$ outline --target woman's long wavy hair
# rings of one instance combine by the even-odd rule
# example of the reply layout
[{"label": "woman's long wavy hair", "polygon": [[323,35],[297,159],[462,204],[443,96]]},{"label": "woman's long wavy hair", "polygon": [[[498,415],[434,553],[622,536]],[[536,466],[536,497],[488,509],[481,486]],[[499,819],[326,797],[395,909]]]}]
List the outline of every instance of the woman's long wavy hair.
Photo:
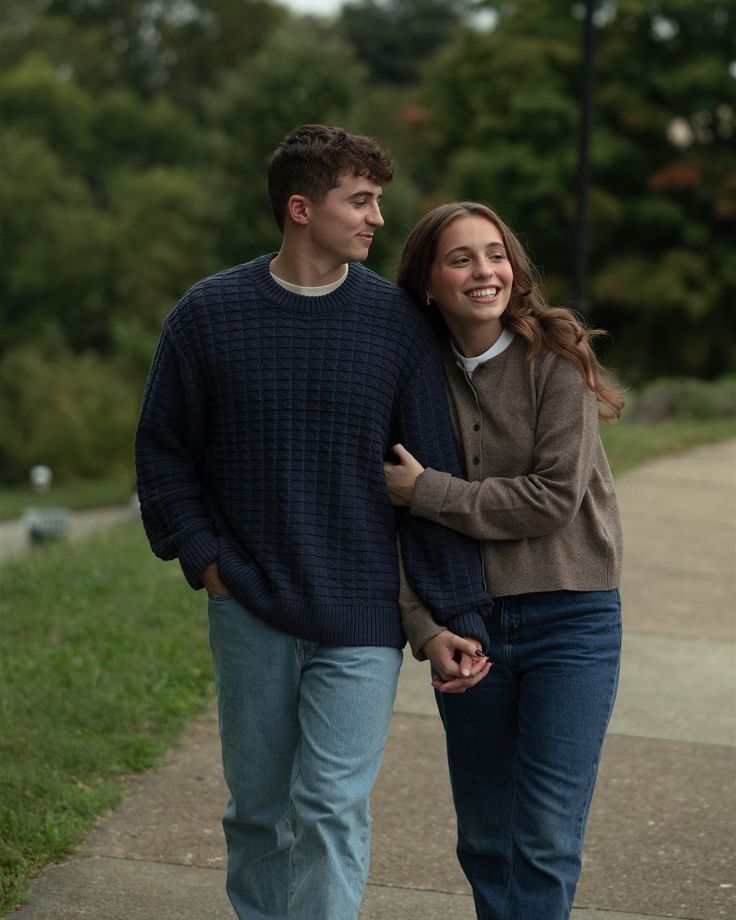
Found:
[{"label": "woman's long wavy hair", "polygon": [[433,303],[427,304],[431,269],[436,256],[439,239],[442,233],[452,222],[461,217],[477,215],[488,219],[499,231],[513,271],[514,280],[508,305],[501,317],[502,325],[522,337],[528,345],[528,358],[533,359],[544,345],[574,364],[600,403],[599,418],[608,421],[619,419],[624,403],[623,392],[595,356],[591,343],[593,339],[606,334],[604,330],[585,327],[569,309],[547,305],[540,292],[535,270],[518,238],[495,212],[483,204],[474,202],[454,202],[437,207],[422,217],[410,232],[402,250],[396,282],[430,314],[434,324],[446,328],[439,312]]}]

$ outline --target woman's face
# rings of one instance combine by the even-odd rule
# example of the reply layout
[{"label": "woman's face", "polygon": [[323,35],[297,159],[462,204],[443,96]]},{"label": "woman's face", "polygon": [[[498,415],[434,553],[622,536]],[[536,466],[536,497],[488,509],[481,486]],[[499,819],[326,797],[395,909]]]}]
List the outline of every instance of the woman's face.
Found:
[{"label": "woman's face", "polygon": [[509,302],[513,281],[513,271],[499,231],[495,225],[482,215],[468,215],[455,219],[440,235],[436,255],[430,270],[428,294],[433,298],[448,327],[457,339],[459,332],[488,334],[491,345],[502,331],[501,317]]}]

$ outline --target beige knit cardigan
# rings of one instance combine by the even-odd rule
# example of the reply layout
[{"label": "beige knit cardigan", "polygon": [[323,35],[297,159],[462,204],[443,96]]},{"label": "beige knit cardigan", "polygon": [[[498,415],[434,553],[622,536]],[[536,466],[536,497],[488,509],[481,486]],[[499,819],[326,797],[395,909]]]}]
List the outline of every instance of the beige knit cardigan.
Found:
[{"label": "beige knit cardigan", "polygon": [[[445,375],[452,416],[467,475],[466,481],[428,467],[418,478],[409,511],[480,540],[487,589],[493,597],[563,589],[581,591],[607,590],[619,586],[622,556],[621,525],[613,481],[598,431],[597,400],[572,363],[546,348],[529,361],[525,341],[517,334],[509,346],[500,354],[477,367],[470,379],[449,348],[445,355]],[[414,594],[402,573],[401,601],[403,625],[415,656],[423,660],[422,644],[442,630]]]}]

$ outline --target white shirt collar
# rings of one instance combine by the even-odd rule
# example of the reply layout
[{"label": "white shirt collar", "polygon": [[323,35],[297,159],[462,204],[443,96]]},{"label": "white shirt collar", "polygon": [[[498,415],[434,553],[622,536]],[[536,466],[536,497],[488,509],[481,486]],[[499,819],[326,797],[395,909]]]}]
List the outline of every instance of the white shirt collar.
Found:
[{"label": "white shirt collar", "polygon": [[494,344],[486,351],[482,354],[471,358],[466,357],[461,354],[453,341],[452,346],[458,367],[465,370],[470,377],[478,366],[499,355],[509,346],[515,337],[515,333],[510,330],[505,328]]},{"label": "white shirt collar", "polygon": [[301,286],[293,284],[282,279],[271,273],[271,276],[276,283],[290,292],[304,296],[323,296],[332,293],[344,282],[347,277],[349,268],[346,263],[344,272],[341,278],[336,281],[326,285],[309,287]]}]

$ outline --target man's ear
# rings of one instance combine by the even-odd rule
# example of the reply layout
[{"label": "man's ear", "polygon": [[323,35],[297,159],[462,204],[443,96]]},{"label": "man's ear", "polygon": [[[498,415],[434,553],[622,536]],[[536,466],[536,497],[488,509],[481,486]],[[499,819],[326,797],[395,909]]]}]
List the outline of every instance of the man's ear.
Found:
[{"label": "man's ear", "polygon": [[309,212],[309,203],[305,196],[299,195],[291,195],[287,202],[287,215],[295,224],[304,225],[308,224]]}]

